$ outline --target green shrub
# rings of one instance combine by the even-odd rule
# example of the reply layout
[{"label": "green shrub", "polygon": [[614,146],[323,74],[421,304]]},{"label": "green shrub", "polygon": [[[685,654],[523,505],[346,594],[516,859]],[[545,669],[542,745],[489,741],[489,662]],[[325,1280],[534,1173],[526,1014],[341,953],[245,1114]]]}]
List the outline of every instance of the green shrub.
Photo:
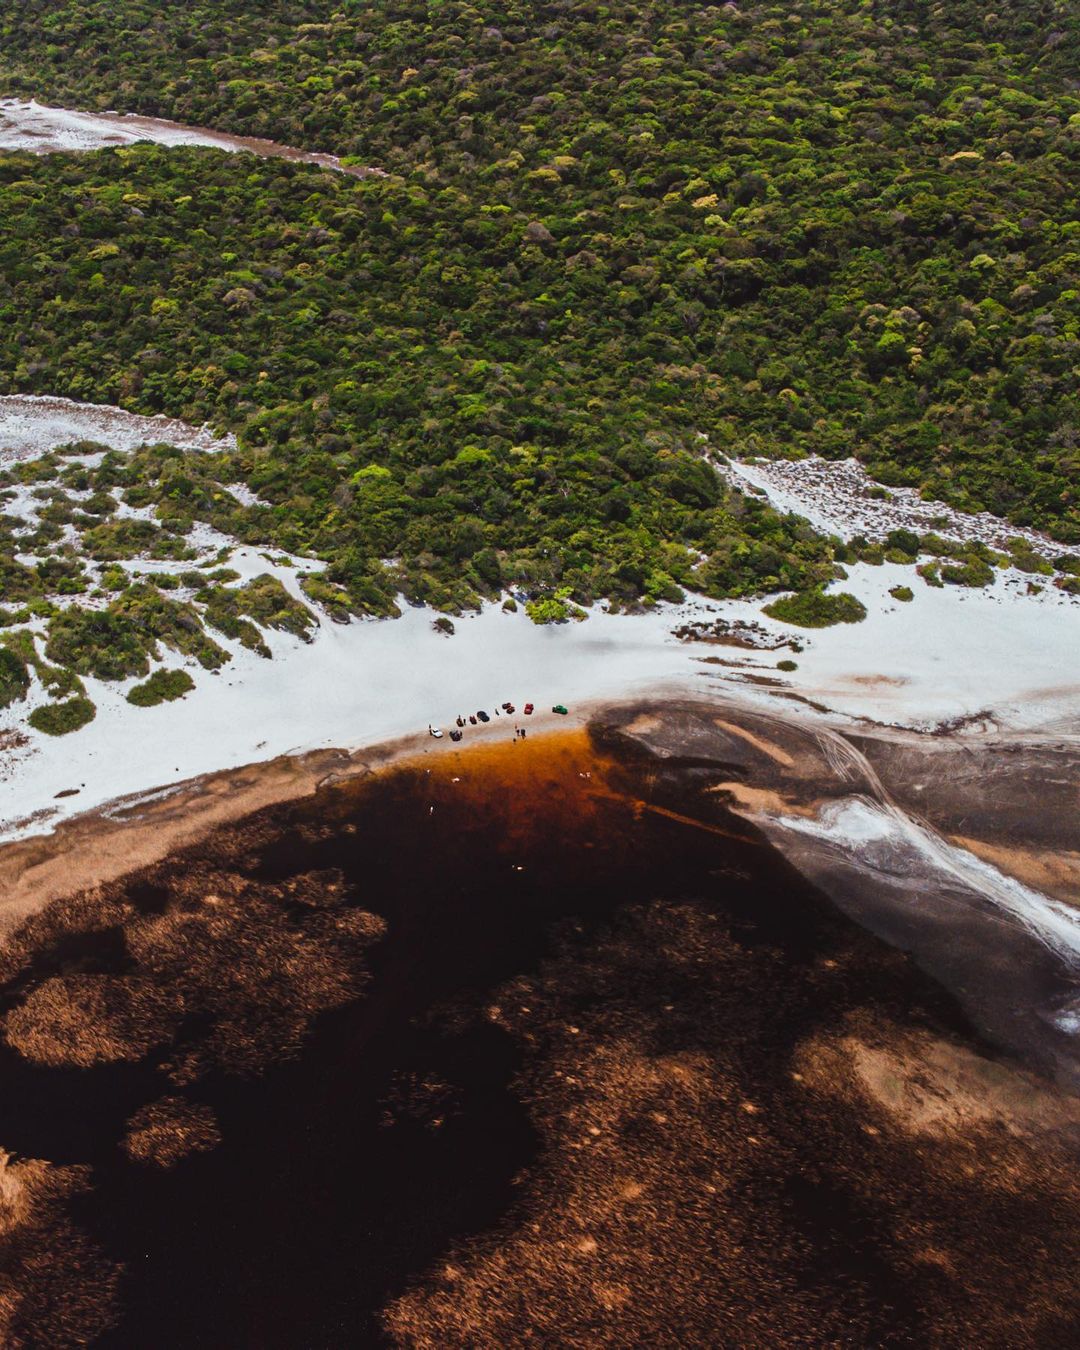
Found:
[{"label": "green shrub", "polygon": [[119,592],[125,590],[131,582],[128,573],[120,566],[111,566],[102,570],[100,581],[102,588],[111,592]]},{"label": "green shrub", "polygon": [[156,670],[147,680],[134,686],[127,694],[127,701],[135,706],[146,707],[154,706],[166,701],[171,701],[181,698],[195,688],[195,684],[188,672],[182,669]]},{"label": "green shrub", "polygon": [[973,557],[958,563],[944,563],[940,569],[940,576],[943,581],[951,584],[972,587],[984,587],[991,584],[996,576],[990,564],[980,558]]},{"label": "green shrub", "polygon": [[4,646],[0,648],[0,708],[5,708],[14,702],[24,699],[30,687],[30,676],[26,663],[10,647]]},{"label": "green shrub", "polygon": [[326,611],[332,621],[339,623],[347,623],[353,611],[353,605],[348,592],[343,588],[327,581],[321,574],[309,574],[301,578],[300,584],[302,590],[307,597]]},{"label": "green shrub", "polygon": [[160,539],[162,532],[154,522],[138,519],[124,518],[119,520],[106,522],[85,531],[82,537],[83,547],[87,554],[97,560],[105,562],[130,559],[149,553],[154,544]]},{"label": "green shrub", "polygon": [[261,574],[239,588],[214,587],[201,593],[199,599],[206,602],[206,617],[208,622],[228,636],[237,637],[243,643],[269,655],[269,650],[256,629],[254,641],[250,631],[256,625],[289,632],[311,642],[317,622],[312,612],[291,596],[279,580],[267,574]]},{"label": "green shrub", "polygon": [[940,575],[940,567],[937,561],[919,565],[916,570],[918,575],[922,577],[928,586],[936,588],[943,588],[944,584]]},{"label": "green shrub", "polygon": [[914,599],[914,594],[910,587],[899,585],[889,590],[889,594],[896,600],[902,602],[910,602]]},{"label": "green shrub", "polygon": [[777,669],[784,672],[791,672],[797,670],[798,666],[795,661],[788,659],[783,659],[777,662]]},{"label": "green shrub", "polygon": [[54,736],[64,735],[76,731],[93,720],[96,714],[95,705],[87,697],[77,696],[62,702],[43,705],[33,710],[28,719],[30,725],[38,731]]},{"label": "green shrub", "polygon": [[550,597],[542,599],[529,601],[525,604],[526,613],[534,623],[541,625],[566,622],[571,619],[583,620],[586,616],[584,611],[564,598]]},{"label": "green shrub", "polygon": [[920,542],[918,534],[913,531],[905,529],[895,529],[886,536],[885,545],[890,549],[911,558],[915,557],[919,554]]},{"label": "green shrub", "polygon": [[111,610],[94,611],[71,608],[57,615],[51,622],[45,652],[49,661],[69,668],[81,675],[91,675],[107,680],[145,674],[148,670],[147,647],[148,635],[128,618]]},{"label": "green shrub", "polygon": [[822,589],[815,589],[780,598],[763,609],[766,614],[781,621],[801,627],[818,628],[831,626],[840,623],[855,623],[865,619],[867,612],[865,606],[855,597],[848,593],[827,594]]},{"label": "green shrub", "polygon": [[1010,564],[1023,572],[1042,575],[1052,575],[1054,570],[1052,564],[1035,553],[1029,547],[1023,547],[1010,552]]}]

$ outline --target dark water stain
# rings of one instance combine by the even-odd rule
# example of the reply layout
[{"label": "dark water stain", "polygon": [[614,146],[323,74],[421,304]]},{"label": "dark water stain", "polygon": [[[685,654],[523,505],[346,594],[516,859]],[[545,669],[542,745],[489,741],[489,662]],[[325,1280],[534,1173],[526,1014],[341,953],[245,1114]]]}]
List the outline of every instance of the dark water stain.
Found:
[{"label": "dark water stain", "polygon": [[[298,874],[340,868],[353,903],[386,918],[387,934],[370,956],[371,981],[363,997],[318,1019],[299,1057],[249,1081],[211,1073],[186,1091],[212,1107],[221,1127],[222,1145],[163,1174],[132,1165],[118,1147],[127,1117],[165,1091],[158,1060],[81,1070],[39,1068],[0,1046],[0,1142],[24,1154],[93,1165],[95,1189],[79,1203],[82,1223],[125,1268],[121,1319],[99,1344],[108,1347],[336,1348],[383,1344],[379,1311],[463,1236],[486,1231],[515,1208],[518,1177],[536,1158],[540,1142],[514,1083],[523,1061],[522,1045],[485,1013],[505,981],[540,968],[569,922],[582,943],[630,906],[683,897],[719,916],[742,948],[771,962],[785,991],[768,1034],[768,1059],[746,1064],[765,1097],[781,1081],[795,1042],[865,1000],[910,1021],[959,1022],[951,1003],[900,957],[848,975],[843,1006],[823,1004],[806,975],[824,954],[856,944],[876,953],[879,947],[825,901],[756,833],[699,792],[693,767],[613,762],[575,734],[522,745],[441,757],[435,770],[407,766],[374,781],[334,786],[305,802],[262,812],[249,841],[233,833],[220,858],[256,885],[272,886]],[[898,1340],[918,1330],[897,1279],[876,1251],[875,1228],[821,1184],[794,1182],[789,1195],[793,1219],[811,1233],[831,1268],[874,1283]],[[84,969],[124,971],[130,957],[112,932],[92,934],[43,954],[32,978],[74,961]],[[168,907],[167,887],[142,880],[128,896],[145,912]],[[678,1004],[682,992],[675,981],[646,993]],[[693,1043],[694,1026],[675,1021],[677,1040]],[[210,1029],[195,1020],[180,1035],[197,1039]]]}]

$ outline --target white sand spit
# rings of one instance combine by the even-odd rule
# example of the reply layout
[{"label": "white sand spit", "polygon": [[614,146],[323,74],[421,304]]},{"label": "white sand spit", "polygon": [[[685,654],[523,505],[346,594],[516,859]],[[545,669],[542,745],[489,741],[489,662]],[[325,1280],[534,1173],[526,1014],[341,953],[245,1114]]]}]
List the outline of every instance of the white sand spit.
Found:
[{"label": "white sand spit", "polygon": [[[456,715],[532,700],[550,723],[550,706],[641,695],[661,687],[683,695],[718,693],[813,716],[798,696],[847,716],[928,729],[953,719],[980,717],[995,728],[1080,728],[1080,683],[1074,658],[1080,647],[1080,602],[1052,590],[1032,597],[1003,579],[985,593],[925,588],[910,568],[859,566],[844,585],[865,600],[871,613],[864,623],[805,633],[760,616],[760,602],[693,600],[639,616],[609,615],[598,609],[583,623],[537,628],[523,613],[505,614],[496,604],[455,620],[456,634],[447,638],[432,630],[433,612],[409,608],[400,619],[333,624],[325,615],[312,644],[282,633],[265,633],[275,657],[269,661],[223,640],[235,657],[217,676],[190,665],[197,688],[183,700],[148,709],[132,708],[123,698],[130,685],[85,681],[99,713],[90,726],[57,741],[24,728],[25,705],[15,704],[0,716],[0,727],[24,730],[26,744],[10,752],[8,775],[0,784],[0,839],[48,830],[57,820],[130,794],[169,786],[193,776],[323,746],[356,748],[424,730],[430,721],[449,729]],[[670,630],[689,620],[750,618],[806,643],[794,674],[777,672],[775,654],[675,640]],[[268,570],[296,593],[295,571],[271,566],[256,549],[237,549],[229,563],[244,575]],[[911,605],[891,603],[886,591],[900,579],[922,586]]]}]

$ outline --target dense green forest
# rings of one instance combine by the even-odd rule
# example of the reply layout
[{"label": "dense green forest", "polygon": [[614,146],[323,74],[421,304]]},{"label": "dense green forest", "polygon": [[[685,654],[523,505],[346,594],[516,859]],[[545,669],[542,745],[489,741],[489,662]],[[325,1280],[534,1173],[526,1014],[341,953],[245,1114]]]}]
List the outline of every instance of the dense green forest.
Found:
[{"label": "dense green forest", "polygon": [[[675,8],[651,4],[145,3],[0,3],[0,92],[90,108],[121,108],[332,151],[389,171],[363,181],[284,162],[144,146],[73,156],[0,155],[0,388],[61,394],[235,428],[242,449],[213,469],[143,459],[123,489],[174,518],[206,518],[239,536],[329,560],[311,598],[352,612],[389,612],[399,592],[452,610],[516,584],[536,596],[633,603],[678,595],[683,586],[722,596],[820,587],[847,553],[722,486],[705,459],[714,453],[858,455],[881,480],[1080,541],[1080,17],[1075,6],[1020,2],[998,15],[969,4],[832,3]],[[214,477],[247,482],[270,506],[243,510],[215,489]]]},{"label": "dense green forest", "polygon": [[[395,182],[329,185],[284,169],[206,170],[207,155],[171,165],[150,153],[113,164],[9,168],[51,194],[58,177],[98,202],[102,237],[122,249],[105,280],[126,269],[130,314],[68,312],[94,224],[80,221],[81,240],[42,240],[61,205],[11,231],[26,255],[43,248],[39,283],[6,307],[17,331],[47,301],[11,387],[67,389],[249,425],[246,441],[300,439],[350,443],[365,462],[374,441],[421,464],[432,458],[431,438],[504,456],[518,442],[556,455],[661,447],[699,430],[720,450],[857,454],[885,481],[920,483],[935,495],[1078,538],[1077,326],[1080,321],[1080,13],[1075,5],[1024,0],[993,12],[964,0],[947,6],[908,0],[682,8],[652,4],[154,3],[0,4],[2,88],[84,106],[121,107],[332,150],[393,171]],[[142,315],[171,286],[180,310],[173,323],[199,360],[181,359],[163,314],[148,365],[102,352],[94,336]],[[268,332],[273,366],[262,386],[246,370],[258,321],[235,311],[288,308],[305,291],[309,331]],[[193,198],[162,219],[159,204],[135,226],[108,195],[129,174],[132,192]],[[211,333],[194,335],[184,320],[205,305]]]}]

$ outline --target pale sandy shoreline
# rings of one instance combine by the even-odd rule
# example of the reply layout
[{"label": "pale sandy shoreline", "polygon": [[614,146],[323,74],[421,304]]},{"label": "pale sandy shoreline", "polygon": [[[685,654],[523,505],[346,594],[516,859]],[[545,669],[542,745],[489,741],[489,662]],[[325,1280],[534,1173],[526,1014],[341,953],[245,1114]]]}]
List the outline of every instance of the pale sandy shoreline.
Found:
[{"label": "pale sandy shoreline", "polygon": [[436,741],[424,732],[357,749],[321,749],[208,773],[158,791],[137,793],[61,821],[52,831],[0,845],[0,939],[49,902],[116,880],[195,844],[213,830],[230,825],[262,809],[307,797],[330,784],[363,778],[390,767],[436,756],[441,760],[467,755],[472,748],[512,740],[514,723],[526,726],[530,741],[583,727],[600,705],[586,703],[564,718],[545,713],[526,720],[523,716],[469,728],[469,741],[456,745],[445,738]]}]

